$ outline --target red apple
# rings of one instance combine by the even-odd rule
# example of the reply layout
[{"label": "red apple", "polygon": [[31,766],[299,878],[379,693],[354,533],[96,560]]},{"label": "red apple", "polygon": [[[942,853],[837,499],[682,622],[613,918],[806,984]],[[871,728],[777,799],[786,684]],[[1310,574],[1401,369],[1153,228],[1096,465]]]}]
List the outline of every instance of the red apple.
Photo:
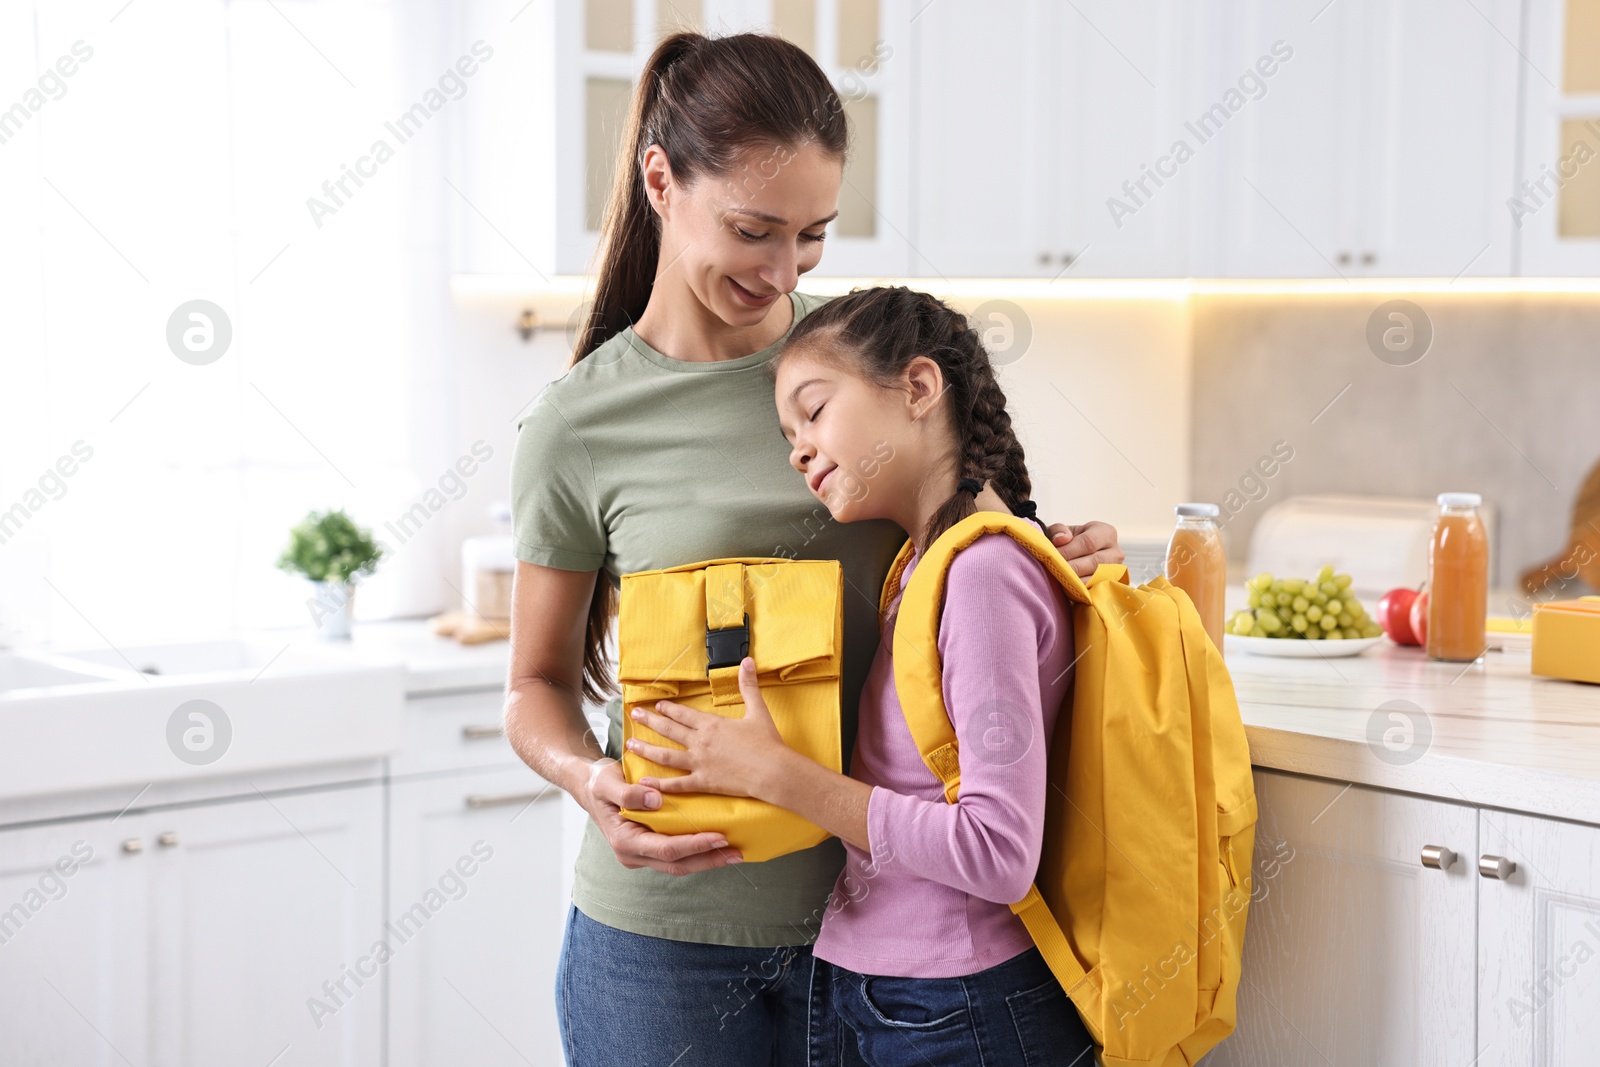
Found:
[{"label": "red apple", "polygon": [[1401,587],[1387,591],[1380,599],[1377,608],[1377,620],[1390,639],[1399,645],[1417,645],[1421,643],[1414,631],[1410,620],[1413,606],[1418,597],[1416,589]]},{"label": "red apple", "polygon": [[1416,643],[1420,645],[1426,645],[1428,636],[1428,611],[1429,593],[1423,592],[1417,596],[1412,605],[1409,617],[1410,627],[1417,639]]}]

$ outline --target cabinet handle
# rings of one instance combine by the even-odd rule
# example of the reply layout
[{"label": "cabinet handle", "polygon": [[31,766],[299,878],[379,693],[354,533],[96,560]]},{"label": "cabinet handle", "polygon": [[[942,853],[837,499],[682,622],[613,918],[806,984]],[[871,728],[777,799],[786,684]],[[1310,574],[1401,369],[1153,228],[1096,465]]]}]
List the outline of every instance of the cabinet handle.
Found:
[{"label": "cabinet handle", "polygon": [[1352,254],[1346,251],[1342,251],[1336,254],[1336,260],[1339,266],[1348,266],[1352,261]]},{"label": "cabinet handle", "polygon": [[500,738],[504,736],[503,725],[469,725],[462,726],[462,735],[464,740],[478,740]]},{"label": "cabinet handle", "polygon": [[1516,870],[1517,865],[1510,859],[1505,857],[1485,854],[1481,856],[1478,864],[1480,875],[1485,878],[1504,880],[1508,879]]},{"label": "cabinet handle", "polygon": [[488,795],[478,795],[470,794],[465,797],[465,803],[467,807],[475,809],[525,803],[535,801],[551,793],[551,788],[547,787],[536,792]]},{"label": "cabinet handle", "polygon": [[170,848],[175,846],[179,843],[177,834],[171,831],[167,831],[158,835],[157,840],[158,845],[164,848]]},{"label": "cabinet handle", "polygon": [[143,845],[141,840],[136,838],[131,838],[123,841],[121,845],[121,849],[124,853],[131,854],[137,854],[143,851]]},{"label": "cabinet handle", "polygon": [[1063,267],[1070,267],[1075,261],[1075,255],[1070,252],[1060,253],[1059,261]]},{"label": "cabinet handle", "polygon": [[1447,871],[1456,861],[1458,857],[1456,853],[1446,847],[1437,845],[1425,845],[1421,851],[1421,864],[1425,867]]},{"label": "cabinet handle", "polygon": [[1038,260],[1041,265],[1049,265],[1051,261],[1051,254],[1048,252],[1040,252],[1038,256]]}]

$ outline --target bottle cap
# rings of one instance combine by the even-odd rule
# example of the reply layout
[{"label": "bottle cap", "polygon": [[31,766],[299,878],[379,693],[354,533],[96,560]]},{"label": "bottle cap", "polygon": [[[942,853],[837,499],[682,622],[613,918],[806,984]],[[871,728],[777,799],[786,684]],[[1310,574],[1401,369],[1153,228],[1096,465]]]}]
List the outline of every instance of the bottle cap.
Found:
[{"label": "bottle cap", "polygon": [[1178,517],[1203,518],[1217,518],[1220,514],[1220,509],[1217,505],[1209,503],[1182,503],[1175,506],[1175,512]]},{"label": "bottle cap", "polygon": [[1438,495],[1437,502],[1441,507],[1479,507],[1482,503],[1482,494],[1467,492],[1446,492]]}]

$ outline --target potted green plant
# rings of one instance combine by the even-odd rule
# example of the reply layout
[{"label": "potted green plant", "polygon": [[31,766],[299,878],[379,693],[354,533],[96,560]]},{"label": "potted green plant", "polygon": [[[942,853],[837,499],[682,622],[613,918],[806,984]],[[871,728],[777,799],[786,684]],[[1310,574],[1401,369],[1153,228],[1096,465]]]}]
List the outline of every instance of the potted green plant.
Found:
[{"label": "potted green plant", "polygon": [[328,639],[346,639],[350,638],[351,608],[356,578],[373,572],[384,551],[373,539],[370,530],[358,526],[340,508],[325,512],[311,511],[303,521],[291,530],[289,543],[276,565],[288,573],[300,574],[313,584],[313,596],[306,602],[309,612],[322,637]]}]

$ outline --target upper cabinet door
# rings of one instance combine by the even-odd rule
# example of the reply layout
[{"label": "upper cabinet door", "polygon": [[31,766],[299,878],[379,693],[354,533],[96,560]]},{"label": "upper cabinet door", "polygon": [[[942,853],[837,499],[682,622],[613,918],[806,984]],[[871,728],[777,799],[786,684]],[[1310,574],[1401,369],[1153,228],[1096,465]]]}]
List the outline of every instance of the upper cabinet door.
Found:
[{"label": "upper cabinet door", "polygon": [[1194,132],[1221,87],[1215,78],[1216,5],[1208,0],[1078,0],[1070,5],[1052,4],[1048,67],[1054,80],[1040,137],[1052,150],[1044,183],[1045,198],[1055,209],[1056,241],[1050,273],[1070,277],[1181,277],[1196,272],[1195,260],[1205,252],[1204,238],[1194,223],[1213,187],[1220,154]]},{"label": "upper cabinet door", "polygon": [[1217,201],[1222,207],[1219,259],[1215,273],[1232,277],[1333,277],[1354,272],[1359,259],[1357,222],[1363,209],[1361,108],[1350,97],[1362,95],[1378,63],[1377,51],[1364,39],[1366,7],[1360,0],[1330,3],[1325,0],[1250,0],[1227,7],[1223,37],[1228,43],[1212,98],[1201,102],[1193,133],[1207,138],[1199,149],[1226,157]]},{"label": "upper cabinet door", "polygon": [[1187,273],[1190,204],[1203,183],[1187,152],[1174,152],[1207,51],[1194,45],[1207,6],[1167,0],[1133,5],[1097,0],[1065,5],[1036,0],[1000,0],[979,5],[938,3],[923,8],[912,23],[915,71],[915,272],[923,276],[1104,277],[1172,276]]},{"label": "upper cabinet door", "polygon": [[1363,206],[1355,225],[1360,249],[1357,266],[1364,273],[1391,276],[1506,276],[1512,272],[1513,228],[1507,206],[1514,176],[1520,0],[1408,0],[1373,4],[1362,37],[1373,44],[1375,63],[1362,87],[1362,117],[1356,124],[1363,163]]},{"label": "upper cabinet door", "polygon": [[1511,270],[1512,232],[1503,204],[1510,189],[1510,156],[1515,137],[1518,0],[1479,3],[1298,0],[1289,4],[1253,2],[1233,7],[1225,72],[1244,71],[1266,56],[1278,61],[1259,98],[1247,96],[1231,116],[1212,110],[1227,127],[1221,141],[1229,156],[1222,193],[1226,209],[1221,270],[1225,277],[1313,277],[1506,275]]},{"label": "upper cabinet door", "polygon": [[912,54],[916,165],[911,179],[916,210],[912,273],[927,277],[1006,276],[1054,276],[1061,268],[1059,230],[1065,189],[1048,187],[1050,176],[1059,170],[1060,138],[1048,135],[1058,117],[1053,98],[1057,75],[1051,54],[1057,12],[1042,0],[991,0],[982,4],[934,2],[922,7],[910,24]]},{"label": "upper cabinet door", "polygon": [[1532,276],[1592,276],[1600,273],[1600,6],[1590,0],[1528,0],[1526,54],[1520,77],[1524,95],[1522,168],[1506,211],[1519,237],[1520,258],[1517,273]]}]

